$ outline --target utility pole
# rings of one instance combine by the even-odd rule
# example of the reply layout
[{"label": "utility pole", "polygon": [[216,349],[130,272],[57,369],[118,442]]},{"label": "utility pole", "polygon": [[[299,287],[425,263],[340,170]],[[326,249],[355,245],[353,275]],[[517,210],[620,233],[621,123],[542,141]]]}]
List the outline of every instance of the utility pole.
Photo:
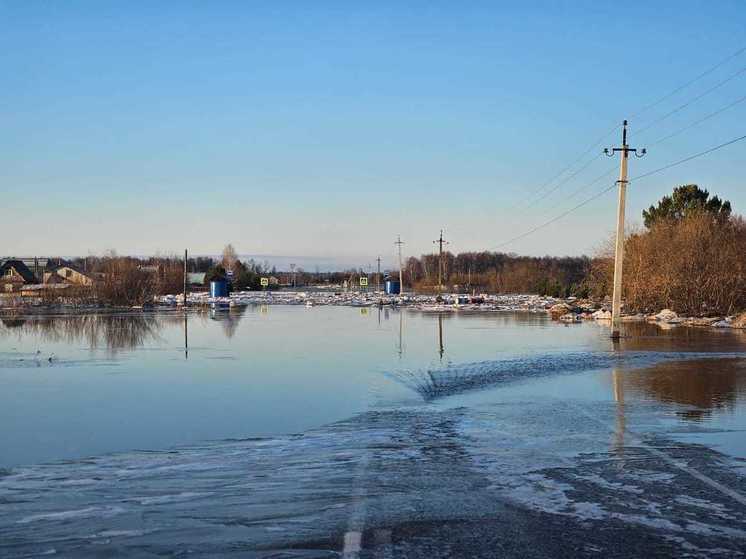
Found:
[{"label": "utility pole", "polygon": [[614,272],[614,279],[612,307],[611,339],[620,339],[621,321],[621,303],[625,232],[625,214],[628,162],[629,153],[633,153],[638,157],[643,157],[646,153],[646,149],[641,149],[639,154],[637,148],[630,148],[627,143],[627,119],[623,121],[622,147],[605,148],[603,153],[612,158],[615,152],[620,152],[620,173],[618,183],[618,204]]},{"label": "utility pole", "polygon": [[438,293],[441,294],[442,292],[442,282],[444,270],[443,267],[443,245],[449,243],[443,239],[443,231],[441,228],[439,239],[432,242],[439,245],[439,250],[438,273]]},{"label": "utility pole", "polygon": [[184,254],[184,258],[183,281],[183,305],[186,310],[187,304],[187,298],[188,276],[187,268],[188,256],[188,252],[185,248]]},{"label": "utility pole", "polygon": [[393,244],[398,245],[399,274],[400,286],[400,295],[403,295],[404,291],[403,277],[402,250],[401,248],[404,243],[401,240],[400,235],[397,235],[397,241]]},{"label": "utility pole", "polygon": [[295,288],[296,286],[295,266],[297,266],[293,263],[290,264],[292,279],[292,287]]},{"label": "utility pole", "polygon": [[377,265],[376,286],[376,291],[380,293],[380,281],[381,269],[380,270],[381,263],[381,259],[379,255],[377,258]]}]

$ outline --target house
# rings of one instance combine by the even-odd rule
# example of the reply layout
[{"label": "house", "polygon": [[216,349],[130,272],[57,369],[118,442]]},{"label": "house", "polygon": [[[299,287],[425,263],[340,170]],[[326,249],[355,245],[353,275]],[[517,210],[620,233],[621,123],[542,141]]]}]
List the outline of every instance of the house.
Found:
[{"label": "house", "polygon": [[63,281],[60,283],[42,284],[24,285],[19,288],[22,297],[27,298],[37,298],[48,297],[51,295],[62,295],[64,291],[72,287],[72,284]]},{"label": "house", "polygon": [[7,259],[0,266],[0,292],[17,292],[22,286],[36,283],[36,279],[32,271],[21,260],[15,259]]},{"label": "house", "polygon": [[188,284],[194,286],[194,285],[201,286],[204,284],[206,273],[204,272],[189,272],[187,278],[188,276]]},{"label": "house", "polygon": [[62,264],[49,268],[44,274],[43,280],[44,284],[62,283],[62,282],[75,285],[89,287],[93,285],[93,278],[85,272],[66,264]]}]

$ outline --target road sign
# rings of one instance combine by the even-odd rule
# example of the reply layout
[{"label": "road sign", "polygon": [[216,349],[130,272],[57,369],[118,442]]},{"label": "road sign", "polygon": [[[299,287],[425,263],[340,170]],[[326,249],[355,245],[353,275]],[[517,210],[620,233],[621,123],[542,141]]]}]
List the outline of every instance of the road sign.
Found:
[{"label": "road sign", "polygon": [[367,287],[368,285],[368,278],[366,277],[360,277],[360,286],[363,287]]},{"label": "road sign", "polygon": [[263,287],[267,287],[269,284],[269,279],[267,278],[261,278],[260,281],[261,286]]}]

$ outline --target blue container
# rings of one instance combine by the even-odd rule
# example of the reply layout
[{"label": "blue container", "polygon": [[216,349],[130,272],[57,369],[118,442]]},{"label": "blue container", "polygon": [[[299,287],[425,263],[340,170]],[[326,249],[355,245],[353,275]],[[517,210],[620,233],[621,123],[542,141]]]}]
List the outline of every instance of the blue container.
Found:
[{"label": "blue container", "polygon": [[385,293],[388,295],[395,295],[400,294],[400,285],[399,281],[391,280],[385,280]]},{"label": "blue container", "polygon": [[210,283],[210,297],[228,297],[228,284],[226,280],[222,279],[223,280],[212,280]]}]

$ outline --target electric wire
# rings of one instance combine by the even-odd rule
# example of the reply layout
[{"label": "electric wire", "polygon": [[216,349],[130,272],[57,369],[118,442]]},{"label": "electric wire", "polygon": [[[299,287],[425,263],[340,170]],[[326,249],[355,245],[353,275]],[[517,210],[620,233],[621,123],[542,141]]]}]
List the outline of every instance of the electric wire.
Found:
[{"label": "electric wire", "polygon": [[746,51],[746,46],[744,46],[692,79],[682,85],[677,87],[656,101],[644,107],[635,113],[634,113],[628,118],[633,119],[670,98],[679,92],[700,80],[740,55]]},{"label": "electric wire", "polygon": [[654,146],[664,142],[704,122],[741,103],[746,100],[746,94],[738,99],[723,107],[677,130],[650,143],[649,146]]},{"label": "electric wire", "polygon": [[688,101],[656,119],[652,121],[637,131],[637,134],[642,134],[648,130],[653,126],[659,123],[687,107],[731,81],[745,72],[746,72],[746,67],[743,67],[733,74]]},{"label": "electric wire", "polygon": [[[703,78],[707,76],[737,57],[746,52],[746,47],[745,45],[723,59],[711,66],[701,73],[684,83],[678,86],[655,101],[639,109],[628,118],[633,119],[662,103]],[[616,125],[602,136],[568,165],[530,194],[528,198],[532,198],[556,180],[581,160],[609,136],[614,132],[619,129],[621,125]],[[657,120],[650,123],[647,128],[649,128],[654,124],[661,121],[689,105],[710,92],[710,90],[686,104],[678,108],[673,112]],[[714,90],[741,74],[746,68],[744,68],[721,83],[711,90]],[[642,133],[644,129],[637,132]],[[523,205],[519,203],[518,206]]]},{"label": "electric wire", "polygon": [[[584,151],[576,158],[550,179],[546,181],[538,188],[528,195],[528,197],[514,206],[513,209],[518,209],[524,206],[524,202],[531,199],[541,192],[574,166],[583,159],[603,142],[607,138],[621,127],[621,125],[616,125],[597,140]],[[575,177],[591,163],[595,160],[595,156],[591,161],[585,164],[583,168],[573,174],[568,178],[564,179],[563,184]],[[541,195],[538,200],[542,199]],[[557,189],[555,187],[552,191]]]},{"label": "electric wire", "polygon": [[[531,229],[496,246],[492,250],[498,249],[522,239],[562,219],[568,215],[602,196],[616,187],[617,182],[591,196],[573,207],[563,212],[551,219]],[[642,179],[703,156],[714,152],[718,150],[746,139],[746,134],[708,149],[642,174],[628,180],[628,183]]]},{"label": "electric wire", "polygon": [[706,150],[671,163],[664,166],[637,176],[628,180],[630,182],[639,180],[661,172],[684,163],[713,152],[743,140],[746,139],[746,134],[737,138],[728,141]]},{"label": "electric wire", "polygon": [[[746,94],[736,100],[669,134],[660,138],[648,146],[656,146],[710,119],[741,103],[746,100]],[[616,170],[612,168],[592,181],[580,187],[565,198],[571,200],[582,191],[596,183]],[[683,105],[678,110],[689,105],[710,92],[731,80],[745,71],[745,67],[736,73],[694,99]],[[674,113],[676,111],[672,111],[669,115]]]},{"label": "electric wire", "polygon": [[568,176],[542,195],[536,200],[529,200],[524,210],[536,203],[542,201],[585,170],[601,156],[601,152],[594,157],[587,161],[584,165]]},{"label": "electric wire", "polygon": [[[616,125],[602,136],[575,159],[549,180],[545,182],[520,202],[512,207],[513,210],[520,210],[521,215],[525,215],[525,210],[541,202],[553,193],[576,177],[586,169],[595,161],[596,157],[586,162],[577,170],[563,179],[547,191],[542,192],[583,159],[609,136],[619,129],[622,125]],[[665,101],[710,74],[746,51],[746,46],[744,46],[688,81],[674,89],[654,102],[649,104],[633,114],[630,118],[634,118]],[[642,134],[657,124],[689,106],[746,72],[746,66],[688,101],[649,123],[636,133]],[[744,100],[741,100],[711,114],[665,137],[655,141],[652,145],[657,145],[694,126],[711,118]],[[574,191],[568,198],[572,198],[586,188],[593,185],[604,176],[610,174],[613,170]],[[534,199],[538,194],[538,198]]]},{"label": "electric wire", "polygon": [[587,188],[596,184],[613,173],[618,170],[617,167],[614,167],[609,169],[602,174],[593,179],[592,181],[583,185],[577,189],[567,196],[567,200],[571,200],[581,192]]}]

